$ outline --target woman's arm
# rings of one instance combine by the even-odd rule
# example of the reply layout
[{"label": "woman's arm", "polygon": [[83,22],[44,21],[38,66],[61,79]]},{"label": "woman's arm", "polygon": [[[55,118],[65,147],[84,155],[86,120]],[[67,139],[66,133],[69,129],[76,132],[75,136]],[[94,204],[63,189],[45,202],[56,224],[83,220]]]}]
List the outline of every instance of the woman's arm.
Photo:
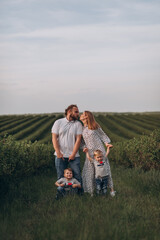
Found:
[{"label": "woman's arm", "polygon": [[86,145],[84,140],[83,137],[81,138],[80,149],[82,149],[86,148]]},{"label": "woman's arm", "polygon": [[110,139],[102,129],[100,126],[97,130],[97,132],[100,138],[105,144],[105,145],[111,142],[111,140]]}]

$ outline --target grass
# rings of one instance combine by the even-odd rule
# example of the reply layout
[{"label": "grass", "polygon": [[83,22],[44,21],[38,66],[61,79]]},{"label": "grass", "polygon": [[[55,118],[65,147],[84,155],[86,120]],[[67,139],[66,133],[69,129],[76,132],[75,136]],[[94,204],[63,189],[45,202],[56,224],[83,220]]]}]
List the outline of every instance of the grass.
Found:
[{"label": "grass", "polygon": [[99,196],[90,197],[88,194],[73,197],[69,196],[61,200],[55,200],[56,188],[53,183],[56,181],[56,176],[50,171],[23,179],[17,185],[12,184],[10,190],[7,195],[1,198],[0,210],[0,226],[1,240],[60,240],[68,239],[85,240],[101,240],[105,239],[124,240],[140,239],[147,240],[158,240],[160,235],[159,224],[160,204],[159,206],[160,195],[159,191],[160,187],[160,172],[153,170],[147,172],[137,169],[127,169],[112,164],[111,167],[114,184],[117,195],[113,199],[109,194],[105,197]]}]

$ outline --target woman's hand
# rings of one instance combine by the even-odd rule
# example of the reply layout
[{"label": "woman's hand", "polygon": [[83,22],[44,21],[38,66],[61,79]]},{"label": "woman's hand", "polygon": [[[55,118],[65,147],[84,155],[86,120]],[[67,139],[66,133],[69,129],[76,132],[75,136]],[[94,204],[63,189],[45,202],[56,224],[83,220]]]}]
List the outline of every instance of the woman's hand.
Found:
[{"label": "woman's hand", "polygon": [[86,119],[89,117],[85,116],[85,114],[81,114],[80,119],[82,122],[86,120]]},{"label": "woman's hand", "polygon": [[88,152],[88,148],[84,148],[83,151],[83,152],[87,153]]},{"label": "woman's hand", "polygon": [[106,147],[108,148],[109,147],[110,148],[114,146],[112,144],[108,144],[107,142]]}]

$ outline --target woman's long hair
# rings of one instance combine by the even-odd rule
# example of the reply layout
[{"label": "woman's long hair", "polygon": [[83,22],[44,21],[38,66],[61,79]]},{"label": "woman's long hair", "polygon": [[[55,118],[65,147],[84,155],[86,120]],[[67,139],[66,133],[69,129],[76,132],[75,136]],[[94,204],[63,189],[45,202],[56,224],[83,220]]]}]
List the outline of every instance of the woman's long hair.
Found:
[{"label": "woman's long hair", "polygon": [[87,116],[87,121],[88,129],[93,130],[94,130],[100,127],[98,123],[96,122],[94,117],[92,113],[89,111],[84,111],[86,118]]}]

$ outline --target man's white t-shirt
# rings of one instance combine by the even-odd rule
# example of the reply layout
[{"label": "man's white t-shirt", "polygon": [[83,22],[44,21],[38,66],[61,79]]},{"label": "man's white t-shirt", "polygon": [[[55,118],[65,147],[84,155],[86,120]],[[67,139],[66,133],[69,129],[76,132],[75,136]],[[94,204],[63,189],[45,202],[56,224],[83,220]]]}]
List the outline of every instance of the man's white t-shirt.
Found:
[{"label": "man's white t-shirt", "polygon": [[[78,121],[68,121],[67,118],[61,118],[63,119],[59,119],[54,122],[51,132],[56,134],[58,137],[58,141],[61,153],[64,155],[62,156],[67,158],[72,154],[76,139],[76,136],[82,134],[82,124]],[[80,157],[79,152],[77,152],[75,156],[76,157]],[[56,153],[55,151],[55,155],[57,155]]]}]

